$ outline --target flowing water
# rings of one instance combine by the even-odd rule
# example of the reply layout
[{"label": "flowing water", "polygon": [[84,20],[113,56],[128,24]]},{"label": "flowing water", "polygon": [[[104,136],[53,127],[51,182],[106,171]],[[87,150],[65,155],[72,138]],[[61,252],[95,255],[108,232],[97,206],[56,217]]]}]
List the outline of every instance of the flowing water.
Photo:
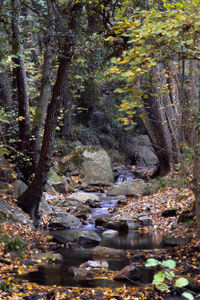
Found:
[{"label": "flowing water", "polygon": [[[78,280],[80,281],[74,280],[70,270],[73,267],[78,267],[83,263],[93,259],[92,248],[89,248],[84,250],[79,250],[73,251],[69,249],[61,247],[55,250],[63,256],[63,263],[59,264],[50,264],[39,266],[38,270],[30,273],[26,277],[29,281],[44,285],[78,286],[85,287],[106,287],[115,288],[121,284],[111,280],[104,279]],[[135,249],[149,249],[160,248],[162,237],[158,232],[146,233],[140,233],[136,231],[123,234],[117,233],[113,235],[104,235],[105,228],[99,226],[95,227],[95,219],[109,215],[109,209],[113,208],[118,205],[119,200],[123,199],[123,197],[108,197],[102,193],[95,193],[99,196],[101,208],[92,208],[92,217],[88,220],[87,224],[82,226],[80,230],[96,231],[101,238],[100,246],[118,249],[132,250]],[[120,270],[131,262],[126,258],[122,259],[116,258],[118,259],[107,259],[108,267],[111,270]],[[127,174],[122,174],[123,176],[119,177],[116,183],[117,184],[125,180],[123,179],[130,180],[134,178],[130,176],[126,177]],[[68,230],[59,230],[58,234],[64,237],[66,232],[73,231],[73,229]],[[150,274],[147,273],[143,275],[148,279]]]}]

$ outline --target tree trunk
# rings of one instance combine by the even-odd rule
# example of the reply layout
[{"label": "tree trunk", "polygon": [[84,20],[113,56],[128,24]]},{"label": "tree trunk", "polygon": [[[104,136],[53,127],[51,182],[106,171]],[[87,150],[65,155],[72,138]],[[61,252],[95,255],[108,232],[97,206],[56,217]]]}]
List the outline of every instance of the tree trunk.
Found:
[{"label": "tree trunk", "polygon": [[56,81],[53,90],[51,101],[48,106],[47,114],[45,124],[44,136],[42,146],[40,157],[38,165],[35,176],[32,182],[26,191],[18,199],[18,203],[21,208],[30,215],[33,220],[38,220],[38,207],[41,200],[44,189],[47,182],[49,170],[50,169],[52,153],[54,144],[55,132],[60,109],[62,104],[61,97],[66,81],[67,81],[68,71],[73,53],[78,26],[78,21],[80,20],[80,16],[82,9],[82,4],[78,3],[71,8],[69,16],[69,24],[67,33],[65,37],[64,44],[62,50],[60,54],[59,65]]},{"label": "tree trunk", "polygon": [[32,135],[34,138],[32,147],[33,149],[33,158],[32,165],[33,173],[36,170],[40,155],[41,145],[41,140],[42,130],[44,126],[48,103],[50,98],[51,92],[52,63],[53,55],[53,50],[52,52],[53,47],[52,42],[53,44],[54,28],[54,18],[51,1],[47,0],[48,10],[48,19],[47,23],[49,30],[49,36],[46,42],[46,47],[44,55],[44,62],[42,72],[42,78],[40,92],[40,98],[37,104],[35,115],[33,122]]},{"label": "tree trunk", "polygon": [[18,100],[18,108],[19,118],[18,116],[19,124],[19,137],[21,141],[21,149],[29,149],[30,128],[29,109],[29,104],[27,88],[27,81],[25,65],[23,56],[18,53],[23,53],[23,47],[21,43],[20,30],[20,23],[19,25],[20,15],[19,11],[20,7],[20,4],[19,0],[11,0],[13,14],[12,17],[12,22],[13,44],[13,53],[17,56],[14,59],[14,61],[17,66],[14,70],[14,74],[16,79],[17,92]]},{"label": "tree trunk", "polygon": [[4,68],[2,67],[0,70],[0,102],[5,108],[9,109],[11,106],[11,92],[10,94],[11,89],[10,84],[10,80]]}]

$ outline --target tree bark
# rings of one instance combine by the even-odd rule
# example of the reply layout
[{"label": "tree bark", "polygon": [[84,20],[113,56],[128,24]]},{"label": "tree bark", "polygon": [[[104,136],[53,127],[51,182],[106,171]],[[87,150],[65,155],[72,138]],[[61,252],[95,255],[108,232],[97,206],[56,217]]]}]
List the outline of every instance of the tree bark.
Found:
[{"label": "tree bark", "polygon": [[10,84],[10,79],[6,72],[4,68],[2,68],[4,67],[0,68],[0,103],[7,109],[9,109],[11,106],[11,92],[10,94],[11,89]]},{"label": "tree bark", "polygon": [[47,23],[49,30],[49,36],[46,42],[46,47],[44,55],[44,62],[42,72],[42,78],[40,92],[40,96],[39,100],[37,104],[34,120],[33,119],[32,136],[34,137],[32,146],[33,150],[33,154],[32,165],[33,173],[36,170],[40,156],[41,144],[42,138],[41,140],[42,130],[44,125],[48,104],[50,98],[51,92],[52,67],[53,51],[52,52],[53,46],[52,44],[54,39],[54,19],[53,10],[52,6],[51,1],[47,0],[48,12],[48,19]]},{"label": "tree bark", "polygon": [[40,157],[38,165],[35,176],[32,182],[29,186],[25,193],[21,195],[18,199],[18,203],[21,208],[26,212],[30,214],[31,218],[36,221],[38,218],[38,207],[41,200],[44,189],[47,182],[49,170],[50,169],[52,153],[54,144],[55,132],[57,124],[57,121],[62,103],[61,98],[62,93],[66,82],[73,52],[75,44],[78,26],[78,21],[80,20],[80,16],[82,9],[82,3],[74,4],[70,11],[69,18],[68,29],[67,33],[65,37],[64,44],[62,50],[60,54],[59,64],[56,81],[53,90],[51,101],[48,106],[47,114],[45,124],[44,136],[42,146]]}]

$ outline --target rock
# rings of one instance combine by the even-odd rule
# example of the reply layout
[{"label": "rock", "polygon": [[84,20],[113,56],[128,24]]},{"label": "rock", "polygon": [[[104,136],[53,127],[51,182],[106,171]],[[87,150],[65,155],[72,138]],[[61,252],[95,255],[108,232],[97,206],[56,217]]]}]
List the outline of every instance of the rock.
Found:
[{"label": "rock", "polygon": [[96,201],[94,200],[99,200],[99,197],[98,196],[91,193],[81,192],[74,192],[76,193],[72,193],[68,198],[68,199],[72,199],[77,200],[84,203],[89,199],[90,200]]},{"label": "rock", "polygon": [[109,156],[108,155],[102,148],[98,147],[88,147],[84,150],[83,155],[84,159],[83,162],[83,166],[85,173],[85,179],[87,184],[90,185],[96,185],[101,184],[105,182],[105,184],[114,182],[114,177]]},{"label": "rock", "polygon": [[142,166],[158,166],[159,162],[152,145],[150,140],[148,136],[143,134],[135,136],[130,135],[130,133],[125,133],[121,138],[121,146],[124,151],[126,156],[126,160],[137,165]]},{"label": "rock", "polygon": [[178,219],[178,223],[183,223],[188,222],[193,220],[195,216],[195,211],[193,210],[186,210],[188,211],[184,211],[179,215]]},{"label": "rock", "polygon": [[147,216],[142,216],[138,218],[139,221],[142,226],[152,226],[152,224],[153,224],[151,219]]},{"label": "rock", "polygon": [[101,206],[99,202],[100,201],[89,199],[87,199],[85,203],[86,204],[90,206],[88,207],[95,208],[101,208]]},{"label": "rock", "polygon": [[12,207],[9,203],[2,201],[0,201],[0,214],[4,214],[3,215],[11,218],[23,224],[28,224],[32,226],[32,222],[28,215],[26,215],[24,211],[20,208],[15,205],[12,205]]},{"label": "rock", "polygon": [[20,180],[16,180],[13,185],[14,185],[13,197],[16,198],[17,198],[23,194],[26,190],[28,187],[24,182]]},{"label": "rock", "polygon": [[134,179],[136,180],[122,182],[121,184],[115,185],[108,189],[107,194],[107,196],[116,196],[120,195],[133,196],[141,196],[145,193],[147,188],[147,184],[141,179]]},{"label": "rock", "polygon": [[68,183],[62,182],[56,182],[58,183],[53,183],[51,184],[55,191],[59,193],[66,194],[68,191],[68,189],[70,185]]},{"label": "rock", "polygon": [[87,185],[108,185],[114,182],[114,178],[112,169],[110,159],[107,153],[101,147],[97,146],[79,146],[69,155],[63,158],[59,165],[59,174],[66,175],[78,175],[83,174]]},{"label": "rock", "polygon": [[12,174],[16,175],[15,176],[15,178],[17,177],[16,174],[13,169],[10,165],[8,161],[5,158],[1,151],[0,152],[0,182],[6,182],[11,183],[16,179],[14,179]]},{"label": "rock", "polygon": [[49,204],[47,200],[42,200],[39,204],[39,209],[42,213],[49,214],[53,214],[54,212],[54,211],[50,205]]},{"label": "rock", "polygon": [[78,281],[89,280],[94,279],[96,272],[99,271],[99,267],[98,270],[95,268],[86,268],[85,266],[81,266],[79,267],[71,267],[70,270],[71,275],[72,273],[73,279],[73,280]]},{"label": "rock", "polygon": [[98,245],[101,240],[100,236],[95,232],[91,231],[72,230],[68,231],[62,232],[59,234],[54,235],[53,240],[57,242],[62,244],[66,244],[69,242],[76,243],[82,246],[85,246]]},{"label": "rock", "polygon": [[137,166],[133,169],[133,173],[138,179],[138,177],[144,180],[149,180],[155,177],[157,172],[158,172],[158,166],[149,167],[145,166]]},{"label": "rock", "polygon": [[107,261],[98,261],[90,260],[88,261],[82,265],[84,267],[89,268],[87,267],[96,268],[103,268],[101,267],[106,268],[108,268],[108,264]]},{"label": "rock", "polygon": [[76,217],[80,218],[87,219],[87,215],[92,213],[92,212],[91,208],[88,207],[84,205],[79,205],[79,206],[75,208],[74,213]]},{"label": "rock", "polygon": [[162,244],[168,246],[176,246],[181,245],[179,246],[187,245],[189,243],[190,239],[191,238],[186,237],[176,236],[171,235],[171,236],[169,235],[167,236],[165,236],[162,241]]},{"label": "rock", "polygon": [[130,261],[131,259],[131,262],[144,262],[146,259],[144,255],[142,254],[135,254],[131,257]]},{"label": "rock", "polygon": [[33,255],[32,260],[41,261],[51,263],[59,263],[63,262],[63,258],[61,254],[52,252],[50,251],[44,253],[40,253]]},{"label": "rock", "polygon": [[92,250],[92,254],[94,258],[99,258],[114,259],[118,259],[125,258],[126,256],[126,251],[119,249],[107,248],[109,247],[96,246],[98,247],[93,248]]},{"label": "rock", "polygon": [[144,267],[127,265],[126,267],[125,267],[121,270],[115,273],[114,280],[119,281],[123,281],[135,284],[135,282],[147,283],[151,283],[153,279],[154,274],[157,272],[158,268],[159,267],[146,268]]},{"label": "rock", "polygon": [[102,225],[104,228],[107,228],[119,231],[120,232],[127,232],[129,228],[128,227],[127,221],[125,220],[109,220],[105,221]]},{"label": "rock", "polygon": [[107,230],[102,233],[103,236],[107,236],[111,237],[117,235],[118,233],[118,231],[114,230]]},{"label": "rock", "polygon": [[172,217],[177,215],[177,209],[168,209],[164,211],[163,210],[162,215],[164,217]]},{"label": "rock", "polygon": [[76,227],[81,225],[81,224],[80,220],[76,217],[66,212],[64,213],[59,213],[55,214],[55,215],[51,220],[49,224],[49,228],[54,229],[67,229]]}]

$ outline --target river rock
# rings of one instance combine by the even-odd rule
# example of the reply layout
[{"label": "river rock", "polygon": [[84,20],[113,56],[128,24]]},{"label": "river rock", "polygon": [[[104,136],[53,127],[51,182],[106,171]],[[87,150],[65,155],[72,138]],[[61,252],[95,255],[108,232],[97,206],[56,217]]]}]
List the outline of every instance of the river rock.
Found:
[{"label": "river rock", "polygon": [[94,208],[101,208],[101,205],[98,200],[96,200],[88,199],[87,201],[86,199],[85,205],[86,203],[89,207]]},{"label": "river rock", "polygon": [[114,280],[119,281],[123,281],[128,282],[133,284],[136,282],[141,282],[143,283],[152,282],[154,273],[156,272],[156,268],[151,268],[151,270],[146,269],[148,268],[142,267],[138,267],[130,265],[128,265],[121,270],[115,273]]},{"label": "river rock", "polygon": [[77,200],[84,203],[89,199],[90,200],[96,201],[94,200],[99,200],[99,197],[96,195],[91,193],[81,192],[74,192],[76,193],[72,193],[68,198],[68,199],[72,199]]},{"label": "river rock", "polygon": [[13,185],[14,185],[13,197],[16,198],[17,198],[23,194],[26,190],[28,187],[24,182],[20,180],[16,180]]},{"label": "river rock", "polygon": [[71,231],[64,231],[59,234],[58,232],[53,238],[54,241],[59,241],[57,242],[65,244],[68,242],[77,243],[82,246],[85,246],[98,245],[101,240],[100,236],[95,232],[91,231],[73,230],[69,230]]},{"label": "river rock", "polygon": [[122,182],[121,184],[115,185],[108,189],[107,194],[107,196],[117,196],[121,195],[132,196],[141,196],[146,192],[147,188],[147,184],[141,179],[134,179],[136,180]]},{"label": "river rock", "polygon": [[96,246],[96,247],[92,249],[92,254],[93,258],[106,258],[106,260],[109,259],[118,259],[125,258],[126,256],[126,251],[119,249],[107,248],[109,247]]},{"label": "river rock", "polygon": [[103,272],[103,269],[102,271],[98,268],[91,268],[83,266],[79,266],[81,267],[71,267],[70,270],[69,270],[73,278],[73,280],[78,281],[89,280],[94,279],[95,276],[98,271],[98,274]]},{"label": "river rock", "polygon": [[117,235],[118,233],[118,231],[114,230],[107,230],[102,233],[103,236],[107,236],[111,237]]},{"label": "river rock", "polygon": [[105,268],[108,268],[108,262],[106,261],[98,261],[90,260],[88,261],[81,266],[93,268],[103,268],[101,267]]},{"label": "river rock", "polygon": [[70,214],[71,213],[64,212],[66,213],[59,213],[55,214],[55,215],[51,220],[49,224],[49,228],[56,229],[68,229],[80,226],[81,224],[80,220],[76,217]]},{"label": "river rock", "polygon": [[39,253],[32,256],[32,260],[35,261],[33,260],[39,261],[51,263],[59,263],[63,262],[63,256],[61,254],[52,252],[50,251],[43,253]]},{"label": "river rock", "polygon": [[59,193],[66,194],[68,191],[70,185],[68,184],[70,183],[62,182],[55,182],[57,183],[53,183],[51,184],[55,191]]},{"label": "river rock", "polygon": [[187,245],[189,243],[190,239],[191,238],[179,236],[167,235],[169,236],[165,236],[162,241],[162,244],[168,246],[180,246]]}]

